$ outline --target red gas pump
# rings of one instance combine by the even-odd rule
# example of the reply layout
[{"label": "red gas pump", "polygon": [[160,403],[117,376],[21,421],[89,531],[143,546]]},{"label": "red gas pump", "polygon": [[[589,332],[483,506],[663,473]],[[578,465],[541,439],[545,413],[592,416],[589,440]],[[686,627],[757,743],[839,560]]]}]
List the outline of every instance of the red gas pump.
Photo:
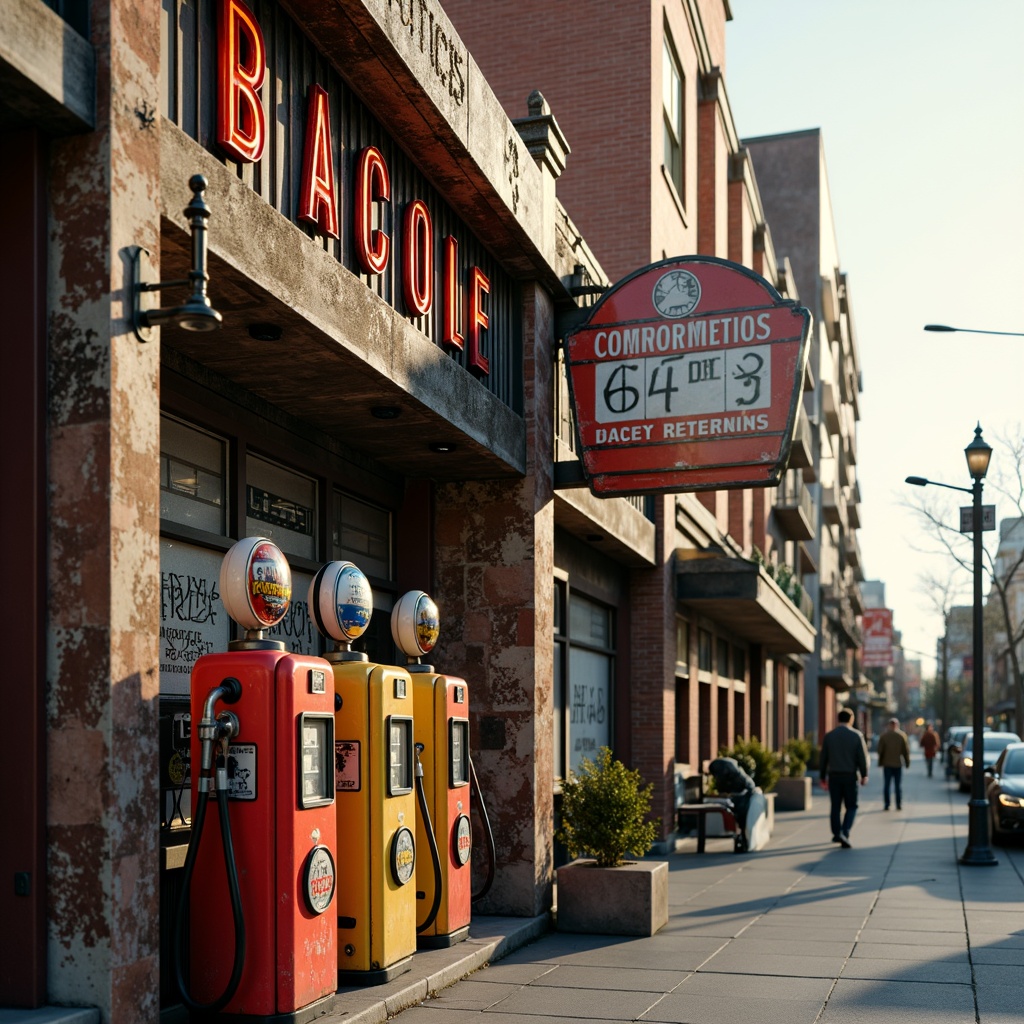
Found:
[{"label": "red gas pump", "polygon": [[431,850],[431,859],[421,857],[417,863],[417,945],[423,949],[451,946],[468,936],[471,913],[471,873],[472,831],[470,817],[469,697],[466,682],[460,678],[438,674],[433,667],[420,661],[433,650],[439,635],[439,611],[433,600],[421,590],[406,593],[393,608],[391,626],[395,643],[409,658],[407,669],[413,681],[416,750],[421,760],[417,781],[420,814],[417,823],[417,842]]},{"label": "red gas pump", "polygon": [[[185,1004],[194,1014],[223,1011],[235,1019],[305,1022],[329,1012],[337,988],[335,938],[334,696],[330,665],[320,658],[286,653],[284,643],[263,638],[263,632],[283,619],[291,599],[291,571],[281,549],[265,538],[246,538],[229,549],[221,568],[219,591],[228,614],[245,630],[244,638],[230,643],[228,652],[205,655],[196,662],[191,679],[192,741],[192,804],[194,811],[175,938],[179,984]],[[189,924],[189,978],[183,978],[183,922],[187,908]],[[210,793],[215,793],[219,814],[206,818]]]}]

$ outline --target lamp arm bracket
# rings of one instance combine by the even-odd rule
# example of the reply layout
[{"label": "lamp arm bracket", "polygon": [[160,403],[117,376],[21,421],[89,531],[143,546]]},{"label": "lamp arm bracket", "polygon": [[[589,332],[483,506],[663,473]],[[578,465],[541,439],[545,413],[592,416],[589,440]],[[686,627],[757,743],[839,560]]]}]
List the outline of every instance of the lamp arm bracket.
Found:
[{"label": "lamp arm bracket", "polygon": [[[151,279],[150,252],[141,246],[137,246],[131,256],[131,280],[132,326],[139,341],[144,343],[151,340],[153,327],[165,323],[173,323],[189,331],[204,332],[220,328],[223,319],[221,314],[213,308],[206,293],[209,277],[207,271],[207,223],[211,213],[202,195],[208,185],[204,176],[197,174],[189,178],[189,187],[193,193],[191,201],[184,211],[189,221],[191,238],[191,266],[187,280],[154,283]],[[187,286],[193,290],[183,305],[158,308],[143,306],[142,295],[166,289]]]}]

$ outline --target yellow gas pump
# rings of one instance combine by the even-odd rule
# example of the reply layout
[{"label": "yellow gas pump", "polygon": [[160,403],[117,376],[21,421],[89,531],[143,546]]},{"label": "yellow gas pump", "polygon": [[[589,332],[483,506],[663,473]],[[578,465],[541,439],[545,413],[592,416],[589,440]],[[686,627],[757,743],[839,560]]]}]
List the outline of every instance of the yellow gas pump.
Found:
[{"label": "yellow gas pump", "polygon": [[324,656],[333,669],[335,697],[335,778],[339,876],[337,949],[339,984],[362,985],[383,983],[408,970],[416,944],[416,863],[414,771],[413,690],[409,673],[396,667],[369,663],[367,656],[350,648],[368,627],[372,610],[372,592],[364,574],[352,562],[334,561],[320,568],[309,589],[309,607],[319,630],[337,645]]},{"label": "yellow gas pump", "polygon": [[452,946],[468,936],[471,914],[471,870],[472,832],[470,818],[469,700],[466,680],[437,673],[433,666],[420,661],[433,650],[439,635],[439,611],[433,600],[421,590],[406,593],[393,608],[391,626],[395,643],[411,660],[407,667],[413,681],[416,749],[422,752],[423,766],[416,835],[421,852],[430,849],[431,857],[421,856],[417,863],[417,944],[424,949]]}]

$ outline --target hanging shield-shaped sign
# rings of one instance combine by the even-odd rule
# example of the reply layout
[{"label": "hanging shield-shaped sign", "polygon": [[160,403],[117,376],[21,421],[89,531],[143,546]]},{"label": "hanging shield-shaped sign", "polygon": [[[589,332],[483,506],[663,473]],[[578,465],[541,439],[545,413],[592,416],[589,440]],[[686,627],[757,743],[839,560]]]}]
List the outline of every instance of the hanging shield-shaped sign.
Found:
[{"label": "hanging shield-shaped sign", "polygon": [[668,259],[634,272],[606,293],[582,325],[566,338],[567,364],[585,477],[594,493],[603,496],[649,492],[673,492],[775,485],[788,462],[807,357],[811,320],[809,311],[782,297],[766,280],[741,265],[711,257],[693,256]]}]

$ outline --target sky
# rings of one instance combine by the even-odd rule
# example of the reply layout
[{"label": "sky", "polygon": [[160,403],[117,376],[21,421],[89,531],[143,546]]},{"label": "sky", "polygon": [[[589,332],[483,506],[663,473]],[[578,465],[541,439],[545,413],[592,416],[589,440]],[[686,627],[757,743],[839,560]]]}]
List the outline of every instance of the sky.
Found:
[{"label": "sky", "polygon": [[[863,381],[857,469],[862,499],[859,538],[866,579],[881,579],[908,658],[922,657],[925,679],[934,674],[934,650],[943,619],[923,580],[929,575],[948,576],[949,558],[939,557],[908,502],[925,498],[941,503],[955,526],[971,495],[904,484],[909,474],[970,488],[964,452],[979,421],[994,452],[984,494],[984,504],[995,504],[997,520],[1017,513],[996,488],[1001,471],[1016,469],[1001,440],[1021,435],[1024,417],[1024,338],[923,331],[926,322],[993,331],[1024,332],[1024,0],[730,0],[733,17],[726,31],[726,90],[740,138],[819,127],[823,138],[841,267],[848,275]],[[971,604],[971,576],[961,573],[956,604]],[[984,534],[993,550],[997,533]]]}]

